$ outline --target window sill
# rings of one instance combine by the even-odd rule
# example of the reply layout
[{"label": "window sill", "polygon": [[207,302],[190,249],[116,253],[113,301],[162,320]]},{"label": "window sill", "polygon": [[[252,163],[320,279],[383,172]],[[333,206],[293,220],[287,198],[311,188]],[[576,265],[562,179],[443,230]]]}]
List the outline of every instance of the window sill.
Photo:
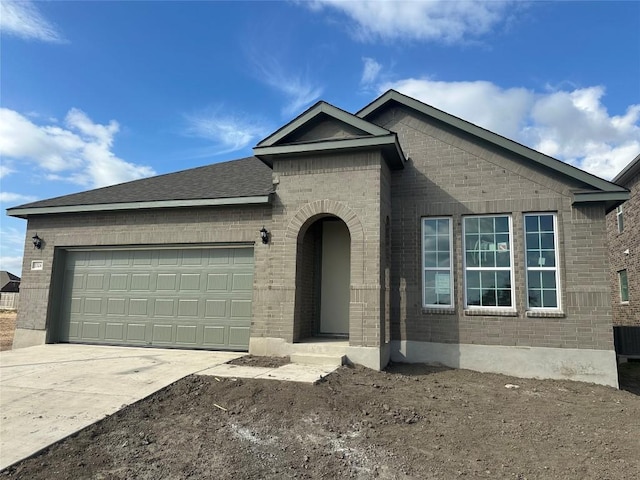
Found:
[{"label": "window sill", "polygon": [[526,311],[526,317],[531,318],[565,318],[566,316],[565,312],[553,311]]},{"label": "window sill", "polygon": [[422,309],[422,313],[425,314],[434,314],[453,315],[456,313],[455,308],[451,307],[424,307],[423,305]]},{"label": "window sill", "polygon": [[495,316],[514,317],[518,316],[518,312],[515,310],[502,310],[480,309],[464,309],[464,316]]}]

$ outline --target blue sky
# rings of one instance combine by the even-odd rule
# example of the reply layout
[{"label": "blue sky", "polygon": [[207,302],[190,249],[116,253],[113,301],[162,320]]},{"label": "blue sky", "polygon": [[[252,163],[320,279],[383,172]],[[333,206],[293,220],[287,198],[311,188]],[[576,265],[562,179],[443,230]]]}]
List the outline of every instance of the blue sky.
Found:
[{"label": "blue sky", "polygon": [[224,2],[35,2],[2,0],[0,16],[0,184],[1,229],[0,268],[20,275],[26,221],[3,215],[6,208],[37,200],[250,155],[254,144],[321,99],[354,113],[390,87],[609,180],[640,152],[640,2],[415,1],[411,2],[358,1]]}]

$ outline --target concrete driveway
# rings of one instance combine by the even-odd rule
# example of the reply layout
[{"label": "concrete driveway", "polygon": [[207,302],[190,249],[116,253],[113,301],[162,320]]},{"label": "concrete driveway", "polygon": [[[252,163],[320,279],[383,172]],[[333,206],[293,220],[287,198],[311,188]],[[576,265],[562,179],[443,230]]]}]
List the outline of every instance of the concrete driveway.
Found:
[{"label": "concrete driveway", "polygon": [[0,470],[115,412],[125,406],[141,399],[187,375],[205,370],[243,355],[239,353],[143,348],[53,344],[0,352]]}]

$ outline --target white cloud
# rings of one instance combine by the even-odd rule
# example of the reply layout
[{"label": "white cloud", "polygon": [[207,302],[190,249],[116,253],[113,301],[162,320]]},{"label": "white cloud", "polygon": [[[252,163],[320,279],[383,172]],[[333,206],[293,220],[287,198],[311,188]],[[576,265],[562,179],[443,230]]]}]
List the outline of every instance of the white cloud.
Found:
[{"label": "white cloud", "polygon": [[90,187],[99,187],[141,178],[155,174],[154,170],[150,167],[127,162],[117,157],[111,150],[115,136],[119,130],[118,122],[112,121],[107,125],[95,124],[85,113],[77,109],[71,109],[65,118],[64,127],[53,125],[38,125],[16,111],[0,107],[0,154],[5,158],[35,163],[47,173],[47,178],[54,180],[64,180]]},{"label": "white cloud", "polygon": [[222,106],[212,110],[184,116],[187,122],[186,134],[192,136],[212,141],[215,146],[215,152],[210,152],[206,155],[218,155],[241,150],[250,146],[266,135],[268,131],[260,122],[250,119],[247,115],[237,116],[220,113]]},{"label": "white cloud", "polygon": [[20,228],[9,227],[5,225],[7,221],[11,221],[15,219],[6,219],[3,223],[0,233],[0,237],[2,241],[0,260],[0,270],[5,270],[20,276],[21,274],[26,225]]},{"label": "white cloud", "polygon": [[3,163],[4,164],[0,164],[0,178],[2,178],[6,176],[15,171],[14,169],[7,165]]},{"label": "white cloud", "polygon": [[578,167],[606,179],[612,178],[640,152],[640,105],[630,105],[624,115],[610,115],[603,102],[605,90],[600,86],[568,90],[537,92],[522,88],[504,89],[487,81],[463,82],[442,82],[425,79],[406,79],[380,85],[380,92],[392,88],[444,111]]},{"label": "white cloud", "polygon": [[370,85],[377,81],[379,75],[382,68],[382,65],[372,58],[367,57],[363,57],[363,71],[361,79],[361,85],[365,86],[365,87]]},{"label": "white cloud", "polygon": [[288,71],[279,60],[274,57],[263,54],[260,58],[256,57],[253,62],[258,70],[257,77],[271,87],[283,94],[287,97],[288,104],[283,108],[283,114],[289,116],[295,114],[301,113],[302,109],[319,98],[322,93],[323,89],[312,82],[306,73],[293,73]]},{"label": "white cloud", "polygon": [[382,1],[378,0],[360,1],[328,0],[314,0],[305,4],[315,11],[321,11],[325,9],[336,10],[348,16],[354,22],[353,33],[356,38],[362,41],[374,41],[379,40],[388,41],[400,39],[454,43],[467,41],[467,39],[480,36],[489,32],[505,19],[507,7],[515,2],[507,1],[491,1],[479,0],[457,1],[446,0],[410,1]]},{"label": "white cloud", "polygon": [[23,203],[35,201],[37,197],[29,195],[25,195],[17,193],[13,193],[4,191],[0,191],[0,203],[14,203],[21,202]]},{"label": "white cloud", "polygon": [[0,270],[4,270],[19,276],[21,277],[23,256],[8,256],[2,255],[0,258]]},{"label": "white cloud", "polygon": [[37,40],[48,42],[60,43],[65,41],[54,25],[47,20],[40,12],[33,2],[26,0],[2,0],[0,3],[0,31],[7,34],[30,40]]}]

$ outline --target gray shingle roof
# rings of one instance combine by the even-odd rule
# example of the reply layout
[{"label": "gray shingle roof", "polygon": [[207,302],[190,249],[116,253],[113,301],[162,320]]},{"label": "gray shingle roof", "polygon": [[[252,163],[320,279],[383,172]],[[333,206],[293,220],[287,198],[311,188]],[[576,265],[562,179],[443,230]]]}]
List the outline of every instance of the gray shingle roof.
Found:
[{"label": "gray shingle roof", "polygon": [[241,159],[213,164],[101,188],[20,205],[14,209],[107,204],[177,200],[193,200],[247,197],[268,195],[273,192],[272,170],[255,156]]}]

